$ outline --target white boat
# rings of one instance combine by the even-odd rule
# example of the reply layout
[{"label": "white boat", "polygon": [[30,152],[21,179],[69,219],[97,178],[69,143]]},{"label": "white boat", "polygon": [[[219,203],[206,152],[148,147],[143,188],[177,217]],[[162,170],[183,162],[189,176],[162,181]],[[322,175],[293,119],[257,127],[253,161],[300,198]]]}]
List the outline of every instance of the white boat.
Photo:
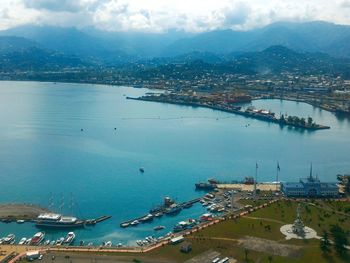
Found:
[{"label": "white boat", "polygon": [[16,222],[19,224],[22,224],[26,221],[22,220],[17,220]]},{"label": "white boat", "polygon": [[75,233],[73,232],[69,232],[65,238],[63,242],[65,244],[69,245],[74,241],[75,237]]},{"label": "white boat", "polygon": [[44,243],[44,246],[48,246],[49,245],[51,241],[50,240],[46,240]]},{"label": "white boat", "polygon": [[15,235],[13,234],[9,234],[8,236],[4,238],[2,243],[5,244],[10,244],[14,241],[15,237]]},{"label": "white boat", "polygon": [[23,237],[19,242],[18,244],[20,245],[24,245],[26,243],[27,239],[28,238]]},{"label": "white boat", "polygon": [[63,241],[64,241],[64,237],[62,237],[57,240],[56,241],[56,245],[58,246],[62,245]]},{"label": "white boat", "polygon": [[27,245],[29,245],[32,239],[33,238],[28,238],[25,242],[24,244]]},{"label": "white boat", "polygon": [[129,224],[132,226],[135,226],[139,224],[139,221],[137,220],[135,220]]},{"label": "white boat", "polygon": [[112,247],[112,241],[107,241],[104,246],[107,247]]},{"label": "white boat", "polygon": [[55,239],[54,241],[53,239],[50,243],[51,246],[55,245],[56,243]]}]

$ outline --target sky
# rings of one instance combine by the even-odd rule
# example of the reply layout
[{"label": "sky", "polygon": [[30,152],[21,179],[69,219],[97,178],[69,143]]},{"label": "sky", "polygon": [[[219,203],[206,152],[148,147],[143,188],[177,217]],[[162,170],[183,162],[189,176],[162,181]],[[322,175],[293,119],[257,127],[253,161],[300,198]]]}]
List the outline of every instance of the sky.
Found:
[{"label": "sky", "polygon": [[199,32],[229,28],[239,30],[246,30],[264,26],[274,22],[283,21],[293,21],[302,22],[318,20],[350,25],[350,0],[216,0],[0,0],[0,30],[28,24],[41,25],[48,25],[83,28],[92,26],[99,29],[113,31],[130,31],[163,32],[172,29],[183,30],[189,32]]}]

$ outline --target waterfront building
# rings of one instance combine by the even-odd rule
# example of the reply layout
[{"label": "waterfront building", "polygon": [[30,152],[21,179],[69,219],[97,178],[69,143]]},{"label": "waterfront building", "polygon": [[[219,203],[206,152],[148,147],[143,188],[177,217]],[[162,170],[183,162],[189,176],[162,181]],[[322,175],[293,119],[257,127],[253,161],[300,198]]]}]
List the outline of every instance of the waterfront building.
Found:
[{"label": "waterfront building", "polygon": [[281,190],[284,195],[288,197],[323,197],[327,198],[332,197],[338,197],[339,193],[339,189],[337,183],[321,182],[317,176],[315,178],[312,174],[312,166],[310,172],[310,176],[306,178],[302,178],[297,182],[285,182],[281,183]]}]

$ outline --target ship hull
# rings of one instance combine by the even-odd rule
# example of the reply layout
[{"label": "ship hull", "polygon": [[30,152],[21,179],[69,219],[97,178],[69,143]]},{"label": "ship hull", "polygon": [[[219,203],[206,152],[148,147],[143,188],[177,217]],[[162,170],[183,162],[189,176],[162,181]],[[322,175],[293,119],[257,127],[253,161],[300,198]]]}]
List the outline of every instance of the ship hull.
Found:
[{"label": "ship hull", "polygon": [[46,228],[61,229],[65,229],[69,228],[71,229],[76,228],[80,228],[84,227],[84,222],[81,222],[73,224],[60,224],[44,223],[38,222],[34,225],[38,228]]}]

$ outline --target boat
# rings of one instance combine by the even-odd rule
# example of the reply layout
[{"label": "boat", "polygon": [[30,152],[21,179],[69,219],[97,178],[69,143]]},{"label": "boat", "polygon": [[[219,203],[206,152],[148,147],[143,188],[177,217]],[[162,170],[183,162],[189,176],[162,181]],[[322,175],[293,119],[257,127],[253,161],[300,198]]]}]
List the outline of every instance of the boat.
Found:
[{"label": "boat", "polygon": [[142,167],[138,169],[140,170],[139,171],[142,173],[146,172],[145,171],[143,167]]},{"label": "boat", "polygon": [[195,184],[196,190],[214,190],[216,188],[216,184],[212,184],[208,182],[209,183],[205,182],[204,183],[202,182],[198,183]]},{"label": "boat", "polygon": [[176,214],[180,212],[181,211],[181,207],[177,205],[174,205],[165,210],[165,213],[169,215],[174,214]]},{"label": "boat", "polygon": [[161,212],[156,213],[154,215],[155,217],[159,217],[163,216],[163,213]]},{"label": "boat", "polygon": [[15,239],[15,235],[14,234],[10,234],[4,238],[2,242],[2,244],[9,244],[13,243]]},{"label": "boat", "polygon": [[63,242],[63,244],[69,245],[74,241],[75,237],[75,233],[73,232],[69,232],[65,238]]},{"label": "boat", "polygon": [[27,245],[29,245],[31,242],[32,238],[30,238],[26,240],[24,244]]},{"label": "boat", "polygon": [[46,240],[43,245],[46,246],[48,246],[49,245],[51,241],[50,240]]},{"label": "boat", "polygon": [[28,238],[23,237],[23,239],[22,237],[18,244],[20,245],[24,245],[26,243],[27,239]]},{"label": "boat", "polygon": [[63,244],[64,238],[65,237],[62,237],[56,240],[56,244],[57,246],[61,246]]},{"label": "boat", "polygon": [[129,222],[124,222],[126,223],[122,223],[121,222],[120,227],[125,228],[131,225],[130,224]]},{"label": "boat", "polygon": [[135,226],[139,224],[140,222],[137,220],[135,220],[130,223],[131,226]]},{"label": "boat", "polygon": [[51,246],[55,245],[56,243],[55,239],[54,241],[53,239],[50,243]]},{"label": "boat", "polygon": [[109,241],[105,242],[104,246],[107,247],[112,247],[113,243],[112,245],[112,241]]},{"label": "boat", "polygon": [[153,215],[151,214],[149,214],[140,219],[140,222],[149,222],[153,220]]},{"label": "boat", "polygon": [[154,227],[154,229],[155,231],[159,231],[165,229],[165,226],[158,226]]},{"label": "boat", "polygon": [[209,213],[205,213],[207,214],[203,214],[200,218],[201,223],[202,222],[209,221],[213,220],[213,215]]},{"label": "boat", "polygon": [[173,232],[177,233],[175,232],[180,232],[186,230],[188,226],[187,222],[183,221],[180,222],[176,225],[174,226],[173,231]]},{"label": "boat", "polygon": [[31,238],[30,245],[39,245],[43,240],[45,236],[45,232],[39,232],[37,233]]},{"label": "boat", "polygon": [[26,221],[22,220],[17,220],[16,222],[19,224],[22,224]]},{"label": "boat", "polygon": [[36,220],[34,221],[36,226],[40,228],[76,228],[83,227],[84,225],[84,221],[72,216],[64,216],[60,214],[50,213],[43,213],[38,216]]}]

